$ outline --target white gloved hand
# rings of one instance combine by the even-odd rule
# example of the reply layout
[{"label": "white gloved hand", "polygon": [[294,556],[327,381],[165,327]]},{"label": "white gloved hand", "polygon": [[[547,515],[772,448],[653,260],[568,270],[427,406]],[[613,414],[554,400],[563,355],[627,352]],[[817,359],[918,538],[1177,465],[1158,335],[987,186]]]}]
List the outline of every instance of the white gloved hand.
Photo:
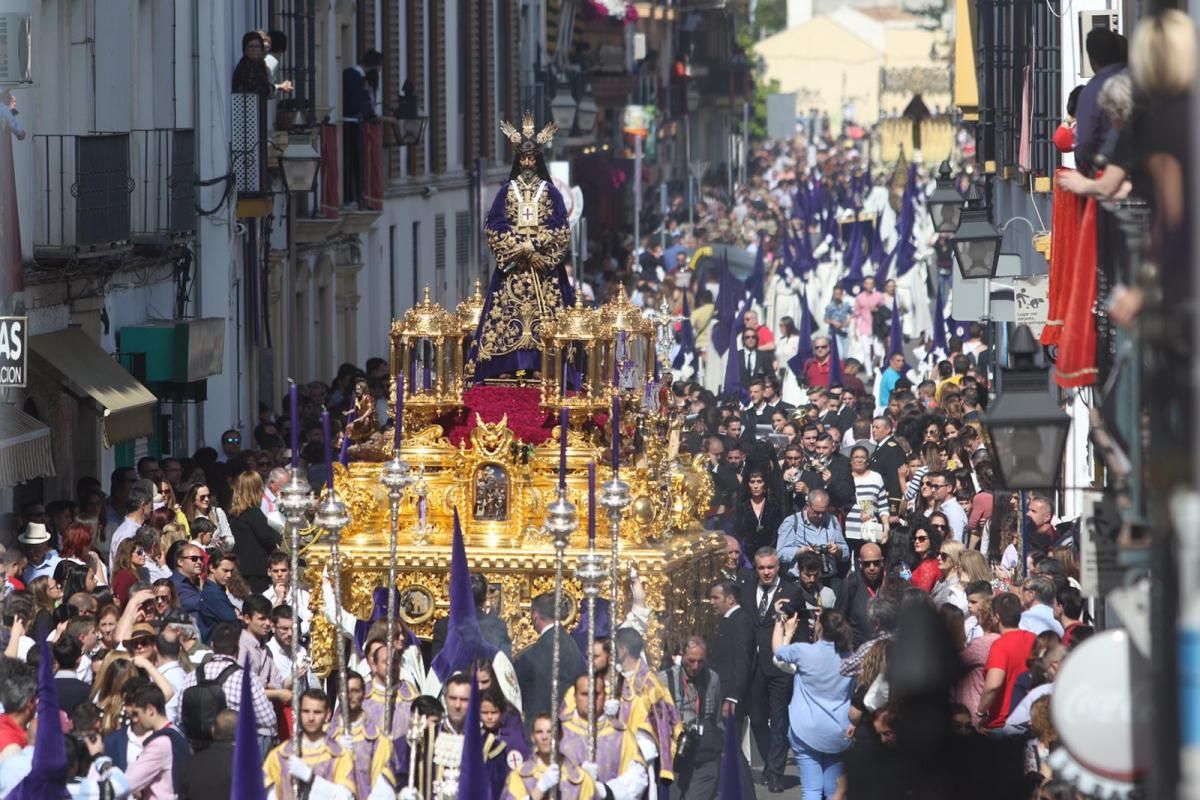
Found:
[{"label": "white gloved hand", "polygon": [[313,777],[313,771],[311,767],[300,758],[293,755],[288,758],[287,764],[290,775],[303,783],[310,783]]},{"label": "white gloved hand", "polygon": [[419,800],[416,788],[412,787],[406,787],[401,789],[398,795],[398,800]]},{"label": "white gloved hand", "polygon": [[552,763],[547,768],[537,782],[537,787],[540,792],[545,793],[560,783],[560,769],[558,764]]},{"label": "white gloved hand", "polygon": [[354,747],[354,737],[344,733],[336,738],[339,745],[343,750],[352,751]]},{"label": "white gloved hand", "polygon": [[581,765],[581,769],[589,774],[590,777],[594,780],[598,780],[598,764],[595,762],[585,762]]},{"label": "white gloved hand", "polygon": [[620,708],[620,702],[614,699],[607,699],[604,704],[604,711],[605,715],[611,718],[616,718],[619,716]]}]

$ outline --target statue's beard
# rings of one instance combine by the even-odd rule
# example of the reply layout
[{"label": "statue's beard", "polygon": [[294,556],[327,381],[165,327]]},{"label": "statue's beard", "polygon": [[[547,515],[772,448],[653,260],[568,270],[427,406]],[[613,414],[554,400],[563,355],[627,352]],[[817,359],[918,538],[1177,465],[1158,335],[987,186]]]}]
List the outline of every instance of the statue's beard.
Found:
[{"label": "statue's beard", "polygon": [[520,175],[523,179],[527,181],[532,179],[535,175],[535,170],[531,167],[522,167]]}]

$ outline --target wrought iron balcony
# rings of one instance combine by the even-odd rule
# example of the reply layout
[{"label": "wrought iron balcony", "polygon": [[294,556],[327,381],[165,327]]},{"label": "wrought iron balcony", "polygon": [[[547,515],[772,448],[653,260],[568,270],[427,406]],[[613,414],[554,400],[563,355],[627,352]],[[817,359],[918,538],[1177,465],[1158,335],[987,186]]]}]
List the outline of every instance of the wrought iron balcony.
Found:
[{"label": "wrought iron balcony", "polygon": [[249,93],[233,93],[232,98],[232,130],[231,153],[235,184],[239,196],[261,196],[270,192],[271,188],[267,170],[268,164],[267,144],[268,140],[268,131],[266,115],[267,103],[260,95]]},{"label": "wrought iron balcony", "polygon": [[70,260],[102,256],[129,246],[131,233],[131,196],[134,186],[130,168],[130,133],[102,133],[85,135],[52,134],[34,135],[36,204],[34,243],[35,260]]},{"label": "wrought iron balcony", "polygon": [[132,235],[137,244],[165,244],[174,239],[192,235],[197,227],[194,200],[195,169],[194,132],[190,129],[142,129],[131,132],[132,177],[134,186],[132,197]]}]

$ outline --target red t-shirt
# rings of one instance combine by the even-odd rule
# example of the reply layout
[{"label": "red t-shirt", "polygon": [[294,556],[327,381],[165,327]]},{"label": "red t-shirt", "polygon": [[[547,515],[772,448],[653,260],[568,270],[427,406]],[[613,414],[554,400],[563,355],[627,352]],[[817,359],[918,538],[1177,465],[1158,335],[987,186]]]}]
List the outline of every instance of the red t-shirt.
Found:
[{"label": "red t-shirt", "polygon": [[757,330],[758,343],[759,349],[768,348],[774,345],[774,338],[769,327],[765,325],[760,325]]},{"label": "red t-shirt", "polygon": [[1022,630],[1004,632],[993,644],[984,667],[984,678],[991,669],[1001,669],[1005,671],[1005,680],[1002,692],[998,694],[991,707],[988,721],[985,727],[990,729],[1001,728],[1011,711],[1011,702],[1014,685],[1020,674],[1027,670],[1027,663],[1037,637],[1034,633]]},{"label": "red t-shirt", "polygon": [[22,750],[27,744],[27,731],[19,725],[7,714],[2,714],[0,717],[0,751],[14,744],[18,745]]}]

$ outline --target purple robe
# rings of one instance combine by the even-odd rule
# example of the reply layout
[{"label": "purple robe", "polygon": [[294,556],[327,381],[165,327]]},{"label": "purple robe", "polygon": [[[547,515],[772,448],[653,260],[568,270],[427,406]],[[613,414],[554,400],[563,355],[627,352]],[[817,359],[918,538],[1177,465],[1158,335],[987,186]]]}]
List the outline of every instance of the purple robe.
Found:
[{"label": "purple robe", "polygon": [[[559,800],[591,800],[596,794],[586,774],[574,763],[569,759],[565,759],[560,763],[561,777],[558,788]],[[526,793],[518,797],[507,788],[498,796],[499,800],[525,800],[530,797],[544,769],[538,769],[534,761],[528,759],[517,771]],[[589,787],[589,791],[584,793],[583,789],[585,785]]]},{"label": "purple robe", "polygon": [[[278,747],[272,755],[280,761],[280,777],[278,785],[274,786],[277,800],[297,800],[292,790],[293,782],[288,765],[288,758],[295,754],[294,742],[290,741]],[[314,778],[321,778],[332,783],[338,758],[343,752],[341,746],[335,741],[326,741],[326,746],[329,751],[330,757],[319,763],[311,766]]]},{"label": "purple robe", "polygon": [[[363,715],[357,723],[352,723],[352,735],[354,739],[352,750],[354,762],[353,777],[356,787],[356,797],[365,798],[369,795],[373,784],[371,769],[377,749],[385,740],[379,735],[377,726]],[[330,725],[327,730],[327,738],[334,741],[342,734],[342,727]]]},{"label": "purple robe", "polygon": [[[625,736],[629,735],[625,729],[616,727],[605,717],[597,726],[597,746],[595,762],[598,766],[598,781],[603,782],[617,778],[621,773],[621,759]],[[583,764],[591,760],[589,755],[587,722],[577,717],[564,723],[562,738],[560,742],[560,752],[578,764]]]}]

